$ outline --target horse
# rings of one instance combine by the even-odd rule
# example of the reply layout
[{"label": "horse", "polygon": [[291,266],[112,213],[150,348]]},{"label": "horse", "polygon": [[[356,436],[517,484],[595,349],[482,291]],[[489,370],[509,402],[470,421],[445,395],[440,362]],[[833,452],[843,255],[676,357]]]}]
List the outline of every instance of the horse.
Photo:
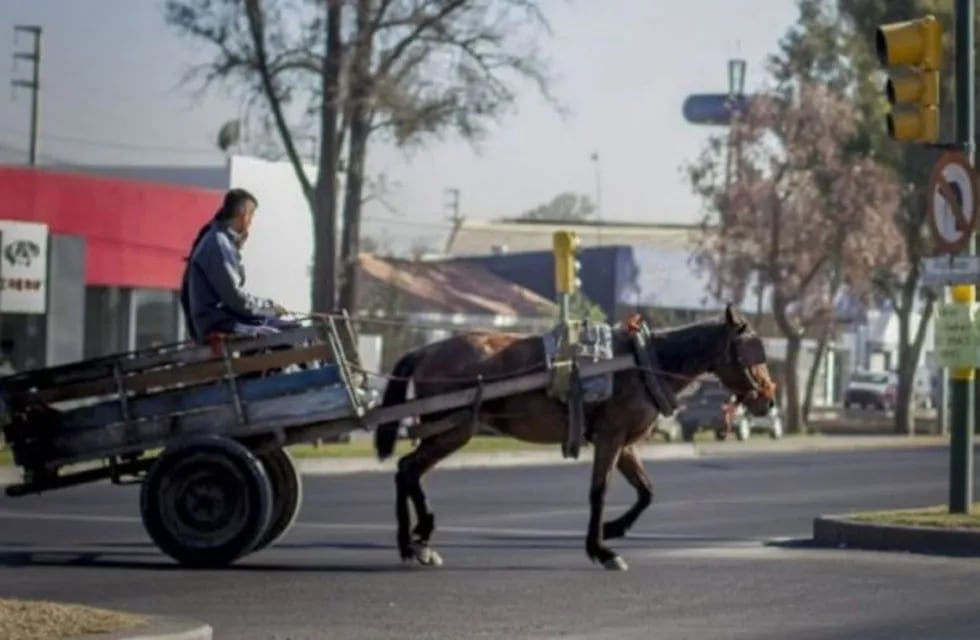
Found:
[{"label": "horse", "polygon": [[[615,372],[612,396],[585,407],[585,438],[594,448],[589,504],[590,513],[584,546],[589,559],[612,571],[628,569],[621,555],[603,542],[623,537],[653,500],[653,486],[638,455],[637,444],[651,433],[659,413],[643,382],[640,367]],[[442,460],[466,445],[480,425],[520,440],[543,444],[561,444],[566,437],[568,406],[543,389],[484,402],[478,409],[464,408],[420,417],[420,424],[441,420],[452,426],[440,432],[420,437],[415,448],[398,460],[395,477],[398,550],[403,561],[414,560],[424,566],[441,566],[442,558],[430,545],[436,522],[421,485],[422,477]],[[702,374],[714,374],[749,412],[758,416],[766,415],[773,405],[776,386],[770,378],[762,342],[746,320],[729,304],[720,318],[651,333],[645,348],[653,351],[661,370],[653,372],[663,384],[677,394]],[[384,392],[382,407],[405,402],[409,380],[414,384],[417,399],[475,386],[478,375],[487,380],[545,370],[547,356],[541,336],[479,331],[458,334],[407,353],[396,362]],[[601,522],[608,482],[614,465],[636,491],[636,502],[617,519]],[[393,454],[398,436],[399,421],[380,424],[375,431],[375,451],[382,462]],[[627,353],[632,328],[617,327],[613,332],[614,353]],[[410,532],[409,499],[417,516],[417,526]]]}]

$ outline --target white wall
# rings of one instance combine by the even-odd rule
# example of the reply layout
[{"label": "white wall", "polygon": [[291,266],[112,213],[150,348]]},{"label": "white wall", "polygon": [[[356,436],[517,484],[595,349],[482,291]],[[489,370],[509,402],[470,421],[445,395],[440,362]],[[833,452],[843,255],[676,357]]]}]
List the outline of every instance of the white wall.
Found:
[{"label": "white wall", "polygon": [[[250,293],[271,298],[291,310],[306,312],[310,310],[311,277],[308,266],[312,263],[313,242],[311,213],[294,170],[288,162],[272,162],[252,157],[234,156],[230,160],[230,188],[244,188],[255,195],[259,203],[250,236],[242,252],[247,278],[245,287]],[[316,180],[316,169],[307,165],[306,172],[311,182]]]}]

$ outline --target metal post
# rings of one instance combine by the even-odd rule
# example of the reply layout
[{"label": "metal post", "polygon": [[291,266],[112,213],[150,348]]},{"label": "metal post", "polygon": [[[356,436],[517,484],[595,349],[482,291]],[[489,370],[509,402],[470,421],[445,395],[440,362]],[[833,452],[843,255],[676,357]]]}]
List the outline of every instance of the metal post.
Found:
[{"label": "metal post", "polygon": [[[951,415],[949,511],[953,513],[969,513],[972,504],[973,458],[974,369],[952,369],[950,373]],[[974,0],[955,0],[955,32],[956,138],[972,167],[975,158],[974,127],[975,110],[974,97],[975,84],[974,71]],[[953,286],[952,295],[955,304],[973,304],[976,298],[975,286]],[[974,235],[966,252],[973,255],[976,251],[976,239]]]}]

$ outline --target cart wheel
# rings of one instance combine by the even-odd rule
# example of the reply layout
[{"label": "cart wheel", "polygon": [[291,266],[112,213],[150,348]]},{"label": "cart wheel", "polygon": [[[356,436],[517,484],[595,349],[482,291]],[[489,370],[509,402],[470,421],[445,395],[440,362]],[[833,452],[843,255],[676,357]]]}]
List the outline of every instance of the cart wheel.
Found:
[{"label": "cart wheel", "polygon": [[237,442],[217,436],[203,436],[190,439],[165,452],[150,470],[141,490],[141,514],[147,532],[161,550],[182,565],[190,567],[220,567],[228,565],[249,552],[265,530],[270,520],[272,500],[271,483],[261,463],[247,448]]},{"label": "cart wheel", "polygon": [[265,469],[272,487],[272,511],[270,523],[254,547],[253,553],[274,544],[286,534],[296,519],[302,503],[302,479],[293,458],[286,449],[278,448],[256,454]]}]

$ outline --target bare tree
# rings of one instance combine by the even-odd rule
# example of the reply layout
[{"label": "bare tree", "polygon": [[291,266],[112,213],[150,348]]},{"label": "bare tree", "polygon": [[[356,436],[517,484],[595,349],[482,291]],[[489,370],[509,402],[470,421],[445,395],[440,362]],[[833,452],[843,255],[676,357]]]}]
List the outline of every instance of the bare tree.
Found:
[{"label": "bare tree", "polygon": [[[260,107],[261,117],[273,125],[311,205],[315,232],[313,306],[333,308],[337,263],[336,258],[337,180],[342,150],[346,147],[341,256],[342,280],[340,306],[352,309],[356,302],[356,267],[369,143],[377,135],[400,146],[416,145],[451,133],[476,141],[517,102],[513,83],[529,80],[554,104],[544,66],[535,43],[549,26],[534,0],[177,0],[167,0],[167,21],[185,34],[211,45],[216,57],[200,69],[206,86],[218,82],[241,89],[249,103]],[[296,150],[296,139],[312,130],[320,131],[320,151],[315,184],[308,178]]]}]

